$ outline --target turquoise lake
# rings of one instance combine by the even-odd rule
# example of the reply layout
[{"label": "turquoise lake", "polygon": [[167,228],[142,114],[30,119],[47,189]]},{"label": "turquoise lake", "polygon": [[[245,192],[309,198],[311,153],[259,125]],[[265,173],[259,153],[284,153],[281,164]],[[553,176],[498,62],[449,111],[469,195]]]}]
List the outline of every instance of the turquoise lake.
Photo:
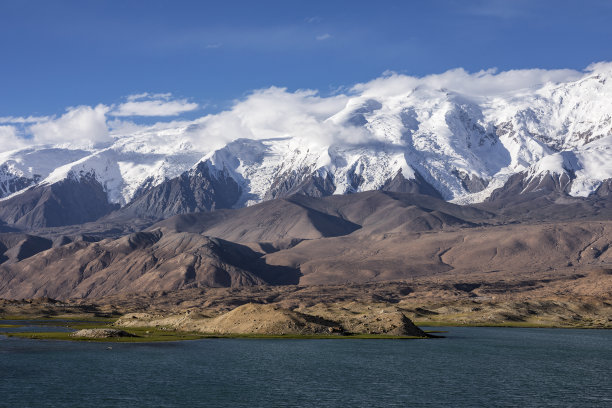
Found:
[{"label": "turquoise lake", "polygon": [[379,407],[612,407],[612,331],[592,330],[505,328],[444,328],[446,338],[425,340],[350,340],[209,339],[169,343],[119,344],[29,340],[0,337],[0,406],[13,407]]}]

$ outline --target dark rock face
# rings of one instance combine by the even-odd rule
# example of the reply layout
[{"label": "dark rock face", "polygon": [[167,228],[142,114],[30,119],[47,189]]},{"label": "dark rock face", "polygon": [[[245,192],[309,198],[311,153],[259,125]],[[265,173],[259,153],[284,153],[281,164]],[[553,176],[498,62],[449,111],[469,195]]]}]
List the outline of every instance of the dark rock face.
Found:
[{"label": "dark rock face", "polygon": [[308,169],[306,172],[301,174],[297,173],[287,173],[282,175],[275,180],[264,197],[264,201],[278,198],[282,198],[297,194],[301,194],[313,197],[322,197],[332,195],[336,188],[333,177],[329,172],[323,175],[316,172],[311,173]]},{"label": "dark rock face", "polygon": [[428,195],[436,198],[443,199],[439,192],[424,179],[419,173],[415,171],[415,179],[405,179],[400,170],[393,179],[389,179],[381,188],[382,191]]},{"label": "dark rock face", "polygon": [[104,189],[93,175],[84,175],[78,179],[71,177],[54,184],[33,187],[19,195],[0,202],[0,219],[6,223],[28,230],[40,228],[80,224],[98,219],[103,216],[118,208],[118,205],[109,203]]},{"label": "dark rock face", "polygon": [[368,99],[359,107],[352,112],[350,117],[349,117],[346,122],[356,127],[365,126],[368,122],[365,116],[366,115],[373,113],[373,112],[382,108],[382,104],[378,101],[374,99]]},{"label": "dark rock face", "polygon": [[612,196],[612,179],[607,179],[602,182],[602,183],[592,195],[598,198],[611,198]]},{"label": "dark rock face", "polygon": [[154,180],[154,178],[150,176],[150,177],[146,178],[142,184],[137,188],[131,200],[131,201],[135,201],[136,200],[147,193],[148,192],[155,187]]},{"label": "dark rock face", "polygon": [[[240,205],[244,197],[244,192],[236,180],[226,171],[220,172],[210,169],[209,165],[204,162],[199,164],[197,168],[174,179],[168,180],[158,186],[150,188],[124,208],[117,212],[115,216],[126,215],[137,217],[145,217],[155,219],[164,219],[175,215],[232,208]],[[336,189],[335,181],[331,173],[318,171],[309,168],[299,172],[286,172],[275,179],[264,196],[263,201],[289,197],[296,195],[301,195],[318,198],[333,195]],[[388,180],[381,190],[395,192],[423,194],[442,199],[439,192],[424,179],[420,174],[416,173],[416,178],[408,180],[400,172],[392,179]],[[356,185],[360,184],[359,180],[355,180]]]},{"label": "dark rock face", "polygon": [[488,183],[487,181],[480,178],[476,176],[468,174],[465,172],[456,170],[452,173],[458,178],[459,178],[464,189],[470,193],[474,193],[479,192],[483,190],[487,187]]},{"label": "dark rock face", "polygon": [[242,189],[234,179],[226,172],[213,172],[207,164],[202,162],[194,169],[176,178],[165,181],[159,185],[151,188],[133,201],[120,211],[122,214],[140,217],[147,217],[161,219],[180,214],[218,209],[229,208],[236,204],[242,193]]},{"label": "dark rock face", "polygon": [[525,172],[512,175],[503,186],[493,191],[486,202],[500,201],[505,200],[515,201],[519,199],[523,201],[552,193],[567,194],[571,186],[572,178],[571,174],[565,173],[561,175],[548,173],[543,174],[535,177],[529,178]]},{"label": "dark rock face", "polygon": [[0,179],[3,181],[0,181],[0,197],[5,197],[11,194],[24,189],[33,185],[40,181],[40,175],[35,175],[31,178],[14,176],[8,169],[6,165],[0,166]]}]

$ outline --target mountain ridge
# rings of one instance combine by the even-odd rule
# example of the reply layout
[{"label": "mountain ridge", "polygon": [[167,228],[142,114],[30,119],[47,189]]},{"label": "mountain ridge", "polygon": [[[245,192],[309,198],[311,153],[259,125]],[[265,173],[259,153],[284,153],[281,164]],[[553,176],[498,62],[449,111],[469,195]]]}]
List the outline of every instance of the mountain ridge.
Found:
[{"label": "mountain ridge", "polygon": [[[375,190],[423,193],[464,204],[502,199],[501,191],[508,191],[507,196],[539,190],[554,191],[574,197],[587,197],[607,190],[612,174],[612,64],[601,64],[591,68],[579,78],[558,83],[548,82],[514,90],[469,92],[464,89],[447,89],[423,78],[417,86],[414,78],[391,75],[356,87],[351,95],[330,100],[311,94],[291,94],[276,88],[262,91],[230,110],[196,120],[117,131],[107,143],[86,149],[67,146],[35,146],[0,154],[0,221],[26,229],[49,224],[36,214],[17,218],[12,214],[26,209],[9,209],[20,195],[45,195],[44,189],[72,180],[98,183],[106,196],[97,206],[105,211],[94,211],[91,216],[64,220],[63,224],[87,221],[104,216],[117,206],[129,216],[161,219],[177,214],[221,208],[236,208],[299,193],[319,197]],[[289,98],[302,98],[308,102],[299,113],[267,112],[261,119],[261,103]],[[225,138],[222,133],[231,131],[235,135]],[[70,213],[70,205],[62,209]]]}]

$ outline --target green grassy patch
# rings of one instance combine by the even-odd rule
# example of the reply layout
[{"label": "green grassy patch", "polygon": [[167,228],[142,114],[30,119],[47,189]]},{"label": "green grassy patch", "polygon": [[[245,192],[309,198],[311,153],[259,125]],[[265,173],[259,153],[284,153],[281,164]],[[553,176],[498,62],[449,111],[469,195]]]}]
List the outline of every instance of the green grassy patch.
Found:
[{"label": "green grassy patch", "polygon": [[42,340],[60,340],[77,341],[100,342],[127,343],[150,342],[192,340],[203,338],[203,336],[195,333],[160,331],[152,331],[140,333],[131,329],[129,332],[137,337],[91,338],[71,336],[72,332],[28,332],[6,333],[7,336]]},{"label": "green grassy patch", "polygon": [[61,315],[47,316],[43,316],[42,319],[52,321],[56,320],[67,321],[85,321],[89,322],[110,323],[115,322],[119,317],[105,317],[88,315],[80,314],[75,315],[73,314],[68,315]]},{"label": "green grassy patch", "polygon": [[483,322],[471,322],[467,323],[450,321],[413,321],[414,324],[420,327],[424,326],[429,327],[506,327],[529,328],[585,328],[587,327],[575,326],[565,326],[550,324],[542,324],[530,322],[493,322],[489,323]]},{"label": "green grassy patch", "polygon": [[0,317],[0,322],[3,321],[28,320],[33,320],[42,318],[42,316],[22,315],[3,315],[1,316]]},{"label": "green grassy patch", "polygon": [[423,339],[423,337],[409,336],[373,335],[366,334],[352,335],[275,335],[253,334],[205,334],[175,331],[151,331],[148,333],[143,333],[139,331],[130,330],[128,332],[138,337],[129,337],[95,338],[97,339],[71,336],[71,332],[28,332],[6,333],[5,335],[12,337],[46,340],[61,340],[78,341],[101,342],[131,343],[146,342],[174,341],[204,339],[230,338],[251,339],[390,339],[394,340],[415,339]]},{"label": "green grassy patch", "polygon": [[409,336],[382,335],[374,334],[363,334],[341,335],[327,335],[323,334],[319,335],[304,335],[294,334],[278,335],[256,334],[221,334],[213,333],[211,334],[203,334],[202,338],[230,338],[253,339],[390,339],[394,340],[415,339],[424,339],[427,337]]},{"label": "green grassy patch", "polygon": [[100,322],[115,322],[119,317],[105,317],[88,314],[58,314],[54,315],[42,314],[27,314],[25,315],[0,315],[0,321],[12,321],[16,320],[31,321],[42,321],[47,320],[51,322],[54,321],[77,321]]},{"label": "green grassy patch", "polygon": [[[58,325],[76,330],[86,329],[103,328],[109,328],[113,327],[111,321],[106,324],[102,324],[98,322],[63,322]],[[56,326],[59,324],[55,323],[54,326]]]}]

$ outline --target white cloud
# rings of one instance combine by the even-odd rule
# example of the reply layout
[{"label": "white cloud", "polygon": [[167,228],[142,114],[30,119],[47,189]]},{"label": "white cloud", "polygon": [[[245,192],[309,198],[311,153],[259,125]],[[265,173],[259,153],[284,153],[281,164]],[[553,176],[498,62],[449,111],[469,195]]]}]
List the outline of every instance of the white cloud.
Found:
[{"label": "white cloud", "polygon": [[304,21],[309,24],[318,23],[322,22],[322,18],[318,16],[314,16],[310,17],[306,17]]},{"label": "white cloud", "polygon": [[321,41],[329,39],[332,37],[329,33],[327,33],[320,35],[316,36],[316,40]]},{"label": "white cloud", "polygon": [[166,102],[158,100],[153,101],[149,101],[129,102],[119,105],[116,109],[111,112],[111,116],[175,116],[185,112],[192,111],[198,108],[198,104],[184,101],[172,101]]},{"label": "white cloud", "polygon": [[129,95],[125,98],[129,101],[135,101],[143,99],[150,99],[154,100],[156,99],[169,100],[173,97],[171,93],[154,93],[144,92],[142,93]]},{"label": "white cloud", "polygon": [[20,117],[8,116],[6,117],[0,117],[0,124],[26,124],[37,123],[43,121],[49,120],[52,118],[49,116],[36,116]]},{"label": "white cloud", "polygon": [[293,136],[300,137],[307,141],[322,143],[328,143],[345,131],[338,126],[326,120],[345,107],[348,97],[345,95],[322,97],[312,90],[299,90],[295,92],[289,92],[284,88],[271,87],[271,88],[255,91],[245,99],[236,103],[230,110],[206,117],[189,133],[194,146],[209,146],[216,148],[238,138],[265,139]]},{"label": "white cloud", "polygon": [[1,151],[8,151],[16,149],[22,148],[28,145],[28,142],[22,138],[18,137],[17,130],[14,126],[0,126],[0,142],[2,146]]},{"label": "white cloud", "polygon": [[157,94],[142,93],[142,94],[131,95],[127,97],[127,102],[121,104],[115,107],[109,114],[113,116],[176,116],[183,113],[195,110],[199,108],[199,104],[190,102],[186,99],[172,99],[171,93]]},{"label": "white cloud", "polygon": [[107,106],[99,104],[94,108],[87,106],[81,106],[68,109],[66,113],[58,118],[44,121],[31,125],[28,130],[33,137],[33,141],[39,144],[69,144],[73,146],[89,146],[110,140],[108,128],[106,122],[106,113],[110,110]]},{"label": "white cloud", "polygon": [[423,77],[414,77],[392,73],[365,83],[355,85],[351,90],[367,97],[379,97],[401,95],[419,87],[425,87],[433,89],[445,89],[476,98],[493,97],[509,92],[529,88],[537,87],[549,82],[557,83],[580,79],[585,74],[571,69],[549,70],[539,69],[511,70],[498,73],[496,69],[485,70],[474,73],[469,73],[462,68],[458,68],[440,74],[430,75]]},{"label": "white cloud", "polygon": [[612,73],[612,62],[608,62],[602,61],[603,62],[598,62],[590,64],[585,70],[586,72],[593,73],[608,73],[608,74]]},{"label": "white cloud", "polygon": [[[472,73],[460,68],[439,74],[422,77],[415,77],[388,72],[383,76],[369,82],[355,85],[347,92],[326,97],[322,97],[312,90],[299,90],[291,93],[284,88],[273,87],[255,91],[243,100],[239,101],[229,110],[213,115],[206,116],[188,132],[194,146],[216,148],[238,138],[262,139],[292,136],[314,143],[331,144],[335,142],[350,143],[360,143],[376,137],[362,128],[346,126],[342,120],[330,119],[344,109],[351,98],[358,96],[359,99],[392,97],[408,95],[415,89],[445,90],[476,99],[500,96],[506,93],[528,88],[537,89],[545,84],[572,81],[582,78],[586,73],[568,69],[554,70],[533,69],[498,72],[495,68]],[[604,65],[596,65],[593,69],[603,69]]]},{"label": "white cloud", "polygon": [[[123,104],[110,106],[100,105],[95,107],[81,106],[69,109],[60,117],[0,117],[0,152],[33,144],[61,144],[76,147],[90,146],[138,133],[159,134],[160,144],[165,140],[162,135],[173,129],[173,135],[183,132],[185,141],[201,151],[210,151],[238,138],[264,139],[293,136],[308,142],[328,145],[338,141],[345,143],[360,143],[374,136],[362,128],[344,125],[341,116],[351,98],[364,99],[380,99],[397,96],[402,98],[416,89],[456,92],[472,99],[492,98],[523,89],[537,89],[546,83],[573,81],[595,73],[612,73],[612,63],[600,62],[589,66],[585,71],[528,69],[499,72],[493,69],[470,73],[461,68],[434,75],[416,77],[387,72],[381,77],[329,96],[324,97],[311,90],[299,90],[291,92],[284,88],[273,87],[254,91],[245,98],[236,102],[229,110],[191,120],[171,120],[170,116],[196,109],[200,106],[185,99],[176,99],[169,93],[144,93],[127,96]],[[138,122],[138,116],[165,116],[155,124]]]}]

